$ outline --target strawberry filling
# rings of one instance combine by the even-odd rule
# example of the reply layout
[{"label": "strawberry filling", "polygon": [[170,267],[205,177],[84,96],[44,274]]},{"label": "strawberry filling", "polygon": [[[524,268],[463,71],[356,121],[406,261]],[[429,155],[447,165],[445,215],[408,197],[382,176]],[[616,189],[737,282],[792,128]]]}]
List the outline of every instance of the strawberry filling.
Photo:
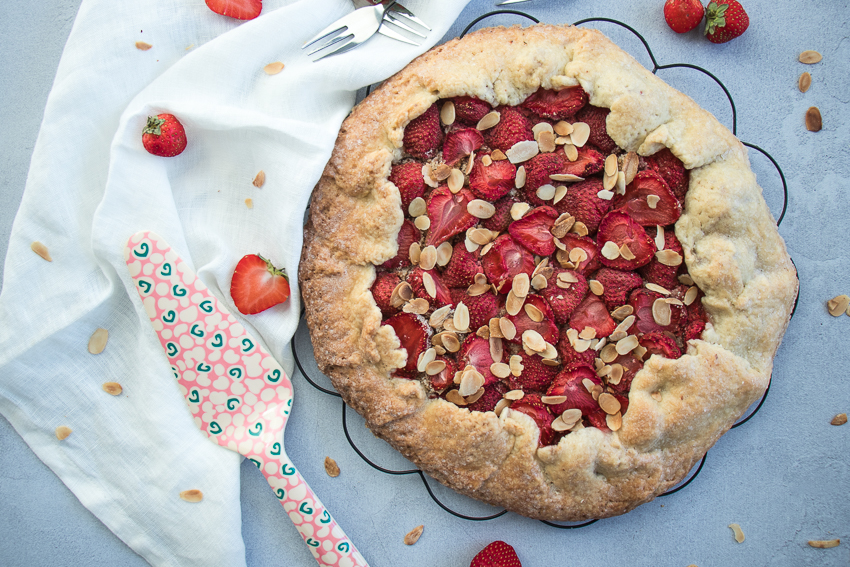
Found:
[{"label": "strawberry filling", "polygon": [[430,245],[437,246],[455,235],[472,227],[477,223],[478,219],[469,213],[467,207],[470,202],[474,199],[474,195],[468,190],[461,190],[456,194],[452,194],[448,187],[440,187],[431,192],[427,205],[427,213],[431,223],[426,242],[426,246]]},{"label": "strawberry filling", "polygon": [[519,244],[509,234],[503,234],[497,238],[492,248],[484,257],[482,261],[483,268],[489,282],[495,286],[498,291],[506,293],[511,287],[514,277],[521,273],[531,274],[535,266],[533,256],[529,251]]}]

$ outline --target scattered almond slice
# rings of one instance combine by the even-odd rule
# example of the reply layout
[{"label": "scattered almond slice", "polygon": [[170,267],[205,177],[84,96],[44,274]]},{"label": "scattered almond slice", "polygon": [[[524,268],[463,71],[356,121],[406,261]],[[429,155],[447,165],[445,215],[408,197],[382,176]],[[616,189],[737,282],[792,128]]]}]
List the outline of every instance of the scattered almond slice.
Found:
[{"label": "scattered almond slice", "polygon": [[800,76],[798,80],[798,88],[800,92],[804,93],[808,91],[811,85],[812,80],[811,75],[807,72],[803,72]]},{"label": "scattered almond slice", "polygon": [[497,149],[491,152],[490,156],[493,161],[499,161],[506,160],[507,156],[501,150]]},{"label": "scattered almond slice", "polygon": [[838,426],[846,424],[848,420],[846,413],[840,413],[835,416],[829,423],[834,426]]},{"label": "scattered almond slice", "polygon": [[568,174],[550,174],[549,178],[554,181],[575,182],[584,181],[584,178],[576,175],[567,173]]},{"label": "scattered almond slice", "polygon": [[183,500],[190,503],[197,503],[203,501],[203,494],[201,490],[195,489],[191,489],[189,490],[181,491],[178,496]]},{"label": "scattered almond slice", "polygon": [[468,307],[461,301],[457,306],[453,318],[453,322],[456,329],[460,332],[465,332],[469,329],[470,317]]},{"label": "scattered almond slice", "polygon": [[264,185],[266,179],[266,175],[264,171],[260,170],[256,175],[252,182],[255,187],[260,188]]},{"label": "scattered almond slice", "polygon": [[623,159],[622,170],[625,176],[625,183],[630,184],[634,179],[638,171],[639,163],[639,156],[634,152],[628,152]]},{"label": "scattered almond slice", "polygon": [[324,462],[324,467],[326,472],[329,476],[334,478],[340,476],[340,469],[336,461],[330,457],[326,455]]},{"label": "scattered almond slice", "polygon": [[520,166],[517,171],[515,178],[515,188],[520,189],[524,187],[527,179],[527,175],[526,170],[524,166]]},{"label": "scattered almond slice", "polygon": [[808,545],[814,548],[824,549],[837,547],[840,543],[840,539],[836,538],[831,540],[809,540]]},{"label": "scattered almond slice", "polygon": [[474,199],[468,203],[467,210],[470,214],[480,219],[489,219],[495,214],[496,210],[494,205],[490,202],[478,199]]},{"label": "scattered almond slice", "polygon": [[445,125],[451,125],[455,122],[456,116],[456,111],[455,106],[453,102],[449,100],[444,103],[441,108],[440,114],[441,122]]},{"label": "scattered almond slice", "polygon": [[458,406],[466,406],[467,402],[460,394],[458,390],[450,390],[446,395],[446,400]]},{"label": "scattered almond slice", "polygon": [[70,436],[72,432],[72,430],[70,427],[62,425],[63,426],[58,426],[55,430],[55,434],[57,439],[61,441],[64,440]]},{"label": "scattered almond slice", "polygon": [[573,124],[573,130],[570,134],[572,144],[578,147],[582,147],[586,144],[590,134],[590,129],[589,125],[583,122],[577,122]]},{"label": "scattered almond slice", "polygon": [[539,148],[537,142],[530,140],[526,140],[515,143],[506,153],[506,155],[509,161],[514,164],[522,163],[539,154]]},{"label": "scattered almond slice", "polygon": [[108,341],[108,330],[101,328],[97,328],[91,336],[88,343],[88,351],[92,354],[100,354],[105,348]]},{"label": "scattered almond slice", "polygon": [[537,141],[539,149],[541,153],[550,153],[555,151],[556,147],[555,138],[554,134],[550,131],[544,131],[539,134]]},{"label": "scattered almond slice", "polygon": [[505,317],[501,317],[499,321],[499,327],[502,334],[505,339],[509,340],[513,340],[516,335],[516,328],[513,322],[509,319]]},{"label": "scattered almond slice", "polygon": [[244,202],[247,208],[249,209],[253,209],[253,201],[251,198],[247,198]]},{"label": "scattered almond slice", "polygon": [[500,113],[497,111],[491,111],[480,119],[476,126],[477,130],[486,130],[495,126],[500,122]]},{"label": "scattered almond slice", "polygon": [[462,189],[464,185],[465,179],[464,174],[460,170],[455,168],[451,170],[449,175],[447,179],[447,184],[450,191],[454,194],[458,193]]},{"label": "scattered almond slice", "polygon": [[119,383],[115,382],[105,382],[102,386],[103,391],[111,395],[116,396],[120,395],[123,391],[122,387]]},{"label": "scattered almond slice", "polygon": [[415,218],[420,216],[426,214],[427,210],[427,205],[425,200],[421,197],[417,197],[412,200],[408,208],[408,212],[411,217]]},{"label": "scattered almond slice", "polygon": [[673,250],[666,249],[660,250],[655,254],[657,260],[663,265],[673,267],[681,265],[683,261],[682,255]]},{"label": "scattered almond slice", "polygon": [[31,245],[31,250],[48,262],[52,262],[52,259],[46,246],[42,243],[38,241],[34,241]]},{"label": "scattered almond slice", "polygon": [[575,145],[572,142],[564,144],[564,151],[566,156],[570,162],[575,162],[578,158],[578,151]]},{"label": "scattered almond slice", "polygon": [[415,544],[420,538],[423,533],[424,529],[424,525],[420,525],[415,528],[406,534],[404,538],[404,544],[410,546]]},{"label": "scattered almond slice", "polygon": [[736,523],[731,523],[728,527],[732,529],[735,539],[738,543],[742,543],[746,540],[743,532],[740,526]]},{"label": "scattered almond slice", "polygon": [[817,63],[821,61],[823,57],[819,52],[812,50],[807,50],[800,53],[799,58],[799,62],[806,64],[813,64]]},{"label": "scattered almond slice", "polygon": [[536,194],[538,198],[544,201],[548,201],[554,199],[556,191],[556,189],[553,185],[549,184],[544,184],[537,189]]},{"label": "scattered almond slice", "polygon": [[608,241],[602,246],[601,253],[606,259],[613,260],[617,259],[620,255],[620,249],[614,241]]},{"label": "scattered almond slice", "polygon": [[822,128],[822,119],[821,114],[818,108],[813,106],[808,109],[805,116],[805,122],[807,130],[814,132],[820,131]]},{"label": "scattered almond slice", "polygon": [[827,307],[830,314],[835,317],[838,317],[845,313],[850,305],[850,296],[842,294],[830,299],[827,303]]},{"label": "scattered almond slice", "polygon": [[268,75],[275,75],[280,73],[284,69],[285,65],[280,61],[276,61],[268,64],[264,66],[263,71]]},{"label": "scattered almond slice", "polygon": [[137,41],[136,43],[135,41],[135,46],[138,50],[142,51],[146,51],[152,48],[152,45],[146,42],[142,41]]}]

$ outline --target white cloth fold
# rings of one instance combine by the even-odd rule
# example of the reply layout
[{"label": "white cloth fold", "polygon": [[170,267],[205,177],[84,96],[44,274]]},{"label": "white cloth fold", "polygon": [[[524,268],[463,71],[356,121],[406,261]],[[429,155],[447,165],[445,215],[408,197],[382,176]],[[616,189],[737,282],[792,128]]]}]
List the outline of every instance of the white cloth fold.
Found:
[{"label": "white cloth fold", "polygon": [[[239,497],[239,456],[212,444],[196,429],[127,273],[121,249],[131,234],[144,228],[158,232],[192,265],[214,294],[230,307],[229,280],[239,257],[258,252],[287,270],[293,284],[291,301],[258,315],[240,318],[291,374],[292,363],[287,346],[297,326],[299,310],[297,274],[305,206],[332,149],[339,126],[352,107],[358,89],[386,78],[442,37],[467,2],[412,0],[404,4],[434,28],[419,49],[380,36],[348,53],[313,64],[299,48],[308,37],[353,9],[347,0],[266,0],[261,17],[243,23],[211,13],[202,1],[148,0],[133,2],[84,0],[61,60],[32,159],[26,190],[12,230],[0,303],[0,410],[37,454],[99,519],[152,565],[244,566]],[[176,158],[159,158],[144,152],[140,133],[148,114],[175,113],[187,129],[188,149]],[[109,330],[109,341],[103,354],[89,355],[86,343],[98,326]],[[177,498],[180,490],[202,489],[204,502],[192,506]],[[54,261],[48,263],[29,250],[33,240],[46,244]],[[122,384],[123,394],[113,397],[101,390],[107,380]],[[286,64],[282,73],[270,76],[262,68],[275,60]],[[72,428],[72,435],[60,443],[53,432],[59,424]],[[261,169],[266,173],[266,184],[260,189],[250,183]],[[147,52],[134,48],[136,40],[153,45]]]}]

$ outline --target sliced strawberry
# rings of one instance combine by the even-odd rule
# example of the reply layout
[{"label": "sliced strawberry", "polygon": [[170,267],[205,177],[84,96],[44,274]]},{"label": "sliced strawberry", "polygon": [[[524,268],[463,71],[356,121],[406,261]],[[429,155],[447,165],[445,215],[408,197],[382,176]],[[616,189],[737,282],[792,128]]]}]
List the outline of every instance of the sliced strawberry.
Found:
[{"label": "sliced strawberry", "polygon": [[557,283],[559,274],[568,272],[567,270],[555,269],[552,276],[549,278],[547,287],[543,289],[540,293],[547,301],[552,309],[555,321],[558,325],[562,325],[566,324],[576,307],[581,303],[588,291],[588,284],[586,278],[579,272],[569,271],[578,281],[569,284],[568,288],[560,287]]},{"label": "sliced strawberry", "polygon": [[598,281],[604,286],[602,298],[610,312],[626,304],[630,292],[634,289],[643,286],[643,279],[636,272],[618,270],[616,269],[603,267],[596,272],[591,278]]},{"label": "sliced strawberry", "polygon": [[531,392],[525,394],[523,398],[512,403],[509,409],[526,414],[533,419],[539,430],[538,446],[541,447],[552,444],[556,436],[556,432],[552,429],[551,425],[555,418],[548,410],[545,404],[542,403],[540,394]]},{"label": "sliced strawberry", "polygon": [[587,145],[578,149],[578,156],[576,161],[570,161],[567,158],[562,173],[567,173],[582,177],[587,177],[600,171],[604,168],[604,164],[605,156],[595,149]]},{"label": "sliced strawberry", "polygon": [[262,0],[206,0],[206,5],[214,12],[222,15],[241,20],[250,20],[255,18],[260,15],[262,8]]},{"label": "sliced strawberry", "polygon": [[602,180],[598,178],[591,178],[569,186],[566,196],[554,206],[559,213],[568,213],[574,216],[576,220],[585,224],[590,234],[596,232],[602,219],[611,208],[611,201],[601,199],[597,194],[604,189]]},{"label": "sliced strawberry", "polygon": [[469,177],[469,187],[478,198],[489,201],[494,201],[505,195],[515,187],[516,167],[507,160],[493,161],[489,166],[485,166],[482,160],[484,156],[476,156],[473,167]]},{"label": "sliced strawberry", "polygon": [[454,104],[456,120],[466,125],[472,126],[477,124],[485,115],[492,111],[490,104],[477,98],[466,96],[451,98]]},{"label": "sliced strawberry", "polygon": [[452,255],[442,274],[443,283],[447,286],[453,288],[467,288],[473,284],[475,275],[484,272],[480,262],[475,254],[469,252],[463,242],[459,242],[454,245]]},{"label": "sliced strawberry", "polygon": [[612,208],[627,213],[634,220],[643,226],[670,225],[676,222],[681,215],[681,205],[662,177],[654,171],[646,170],[637,173],[633,181],[626,188],[625,195],[616,195],[612,202]]},{"label": "sliced strawberry", "polygon": [[513,278],[521,272],[526,272],[530,277],[535,267],[534,258],[529,251],[519,244],[508,234],[503,234],[494,241],[493,247],[483,258],[481,263],[488,280],[502,293],[507,293],[512,286]]},{"label": "sliced strawberry", "polygon": [[515,197],[508,195],[493,203],[495,210],[494,216],[481,222],[481,227],[497,232],[504,232],[513,220],[510,213],[512,206],[519,201]]},{"label": "sliced strawberry", "polygon": [[610,137],[607,132],[607,117],[610,112],[610,109],[587,105],[575,114],[575,120],[586,123],[590,128],[590,134],[588,138],[588,142],[603,152],[609,154],[617,150],[618,146]]},{"label": "sliced strawberry", "polygon": [[411,220],[407,219],[402,222],[397,238],[398,250],[397,255],[384,263],[380,266],[387,270],[392,270],[410,265],[409,250],[411,245],[415,242],[420,242],[421,234]]},{"label": "sliced strawberry", "polygon": [[547,396],[566,396],[567,400],[560,404],[552,405],[551,410],[554,414],[558,415],[569,409],[579,409],[584,416],[597,410],[599,406],[583,383],[585,379],[590,381],[594,384],[601,385],[601,381],[591,366],[583,365],[573,365],[568,367],[559,373],[546,393]]},{"label": "sliced strawberry", "polygon": [[413,119],[404,129],[403,142],[403,149],[410,155],[419,159],[429,159],[434,156],[443,140],[443,131],[441,127],[438,107],[434,103],[423,114]]},{"label": "sliced strawberry", "polygon": [[[643,227],[635,221],[627,214],[621,211],[610,211],[600,223],[597,238],[597,245],[600,251],[599,259],[602,264],[608,267],[624,270],[633,270],[650,262],[656,250],[654,242],[647,234]],[[606,258],[601,252],[608,241],[614,243],[620,251],[626,245],[634,258],[628,259],[620,255],[613,259]]]},{"label": "sliced strawberry", "polygon": [[529,211],[519,220],[512,222],[508,228],[510,235],[518,242],[534,253],[543,256],[548,256],[554,253],[556,248],[553,236],[550,230],[560,214],[554,208],[547,206],[541,206]]},{"label": "sliced strawberry", "polygon": [[428,376],[432,386],[436,391],[440,392],[451,386],[453,384],[454,376],[457,370],[456,362],[451,358],[439,355],[434,359],[437,361],[441,361],[445,363],[445,368],[437,374]]},{"label": "sliced strawberry", "polygon": [[522,371],[519,377],[515,377],[512,373],[505,379],[509,388],[512,390],[520,389],[526,392],[545,392],[552,382],[558,371],[557,367],[544,365],[541,357],[536,355],[529,355],[522,350],[517,353],[521,358]]},{"label": "sliced strawberry", "polygon": [[561,338],[556,346],[564,368],[576,365],[584,365],[592,367],[598,353],[592,349],[588,349],[581,353],[577,352],[570,343],[569,338],[566,333],[566,328],[561,328]]},{"label": "sliced strawberry", "polygon": [[623,374],[618,384],[608,383],[608,389],[615,393],[623,396],[627,396],[630,390],[631,384],[637,372],[643,368],[643,363],[630,353],[625,355],[619,355],[610,365],[618,364],[623,367]]},{"label": "sliced strawberry", "polygon": [[431,331],[429,326],[421,316],[408,313],[400,313],[385,320],[382,324],[392,326],[400,342],[400,348],[407,350],[407,358],[405,366],[396,370],[394,374],[403,377],[412,377],[416,375],[419,356],[428,348]]},{"label": "sliced strawberry", "polygon": [[498,403],[502,398],[507,389],[500,381],[495,383],[484,386],[484,392],[480,398],[466,407],[471,411],[477,411],[482,412],[493,411]]},{"label": "sliced strawberry", "polygon": [[445,137],[445,141],[443,145],[443,156],[444,162],[450,166],[454,166],[473,152],[478,150],[484,144],[484,138],[482,133],[475,128],[461,128],[448,133]]},{"label": "sliced strawberry", "polygon": [[604,303],[596,295],[589,293],[578,307],[577,306],[569,320],[569,326],[574,329],[580,332],[586,327],[590,327],[596,330],[596,338],[608,337],[616,328],[616,324],[607,309]]},{"label": "sliced strawberry", "polygon": [[429,294],[424,285],[423,280],[425,270],[417,267],[408,274],[407,281],[411,286],[415,296],[426,300],[432,308],[438,308],[447,305],[455,306],[455,302],[452,300],[451,291],[442,281],[436,270],[426,271],[431,277],[435,285],[435,296],[433,297]]},{"label": "sliced strawberry", "polygon": [[498,298],[493,294],[488,292],[477,296],[470,296],[465,288],[455,288],[450,291],[455,304],[462,302],[468,307],[470,321],[469,327],[473,332],[483,326],[487,326],[491,318],[498,316],[500,307]]},{"label": "sliced strawberry", "polygon": [[555,152],[553,153],[542,153],[535,156],[523,164],[526,172],[526,179],[525,184],[522,189],[524,196],[524,200],[533,205],[543,205],[544,201],[539,198],[536,193],[541,186],[554,183],[549,176],[553,174],[557,174],[564,173],[567,166],[568,161],[565,155],[561,152]]},{"label": "sliced strawberry", "polygon": [[499,107],[500,119],[499,123],[495,126],[487,131],[486,136],[488,144],[492,149],[498,149],[505,152],[515,144],[521,141],[534,140],[532,126],[528,119],[518,110],[512,107]]},{"label": "sliced strawberry", "polygon": [[283,270],[278,269],[268,260],[256,254],[251,254],[243,257],[237,264],[231,280],[231,296],[238,310],[244,314],[256,314],[286,301],[290,295],[290,287],[287,276]]},{"label": "sliced strawberry", "polygon": [[530,110],[539,116],[556,120],[561,120],[571,117],[587,103],[588,98],[587,94],[581,87],[577,86],[556,91],[544,89],[539,89],[519,105]]},{"label": "sliced strawberry", "polygon": [[671,359],[678,359],[682,354],[674,339],[664,333],[657,331],[646,333],[639,337],[639,344],[648,350],[644,358],[648,358],[649,356],[654,354]]},{"label": "sliced strawberry", "polygon": [[690,177],[689,172],[684,165],[669,149],[666,148],[653,155],[645,157],[645,162],[647,167],[659,173],[666,182],[671,191],[675,194],[680,203],[684,204],[685,196],[688,190]]},{"label": "sliced strawberry", "polygon": [[473,558],[470,567],[522,567],[515,551],[513,547],[503,541],[494,541],[488,545]]},{"label": "sliced strawberry", "polygon": [[708,318],[701,301],[702,294],[700,293],[696,300],[692,304],[687,307],[687,322],[683,334],[683,340],[686,342],[692,340],[696,340],[700,339],[703,332],[705,330]]},{"label": "sliced strawberry", "polygon": [[665,297],[661,294],[642,287],[632,291],[629,298],[629,303],[633,308],[636,319],[631,332],[638,333],[647,333],[655,331],[667,331],[676,335],[683,317],[687,317],[683,310],[683,306],[675,305],[670,305],[671,313],[671,317],[670,324],[665,326],[660,325],[655,321],[652,310],[654,302],[658,299]]},{"label": "sliced strawberry", "polygon": [[[679,284],[677,276],[683,264],[679,266],[669,266],[661,263],[656,256],[647,265],[640,268],[640,272],[646,281],[653,283],[670,290],[676,288]],[[670,230],[665,230],[664,237],[665,244],[663,249],[677,252],[682,259],[684,255],[682,247],[671,228]],[[656,232],[656,228],[650,228],[647,232],[650,237],[655,240]]]},{"label": "sliced strawberry", "polygon": [[448,187],[439,187],[431,192],[427,205],[427,213],[431,223],[426,240],[426,246],[430,245],[437,246],[451,237],[472,227],[478,222],[477,218],[469,213],[467,209],[468,204],[475,198],[471,192],[463,188],[456,194],[452,194]]},{"label": "sliced strawberry", "polygon": [[490,341],[472,334],[469,334],[462,344],[457,357],[459,370],[464,369],[468,365],[474,366],[476,370],[481,373],[485,380],[485,386],[498,382],[499,378],[492,374],[490,367],[494,362],[504,362],[505,358],[504,351],[500,360],[493,360],[490,349]]},{"label": "sliced strawberry", "polygon": [[597,428],[605,432],[611,431],[607,424],[607,414],[600,408],[596,408],[598,409],[586,415],[589,425]]},{"label": "sliced strawberry", "polygon": [[585,253],[585,259],[580,261],[575,268],[576,272],[586,276],[596,270],[600,266],[599,257],[599,251],[594,241],[588,237],[583,237],[573,233],[569,233],[559,240],[566,246],[565,252],[567,257],[573,248],[581,248]]},{"label": "sliced strawberry", "polygon": [[395,273],[389,272],[378,272],[374,283],[371,288],[372,295],[384,318],[389,317],[397,313],[399,309],[391,304],[390,300],[394,289],[401,281],[399,277]]},{"label": "sliced strawberry", "polygon": [[[546,300],[540,296],[535,294],[531,294],[526,297],[523,308],[515,315],[505,315],[510,320],[511,320],[516,328],[516,336],[511,342],[517,344],[521,344],[522,340],[522,334],[529,329],[538,332],[543,338],[547,342],[553,345],[557,344],[560,334],[551,308]],[[534,321],[529,315],[525,307],[526,305],[530,305],[538,309],[543,315],[542,321]]]},{"label": "sliced strawberry", "polygon": [[400,193],[402,211],[407,214],[411,202],[418,197],[423,197],[427,188],[422,173],[422,163],[415,161],[409,161],[404,163],[394,165],[389,176],[389,181],[396,185]]}]

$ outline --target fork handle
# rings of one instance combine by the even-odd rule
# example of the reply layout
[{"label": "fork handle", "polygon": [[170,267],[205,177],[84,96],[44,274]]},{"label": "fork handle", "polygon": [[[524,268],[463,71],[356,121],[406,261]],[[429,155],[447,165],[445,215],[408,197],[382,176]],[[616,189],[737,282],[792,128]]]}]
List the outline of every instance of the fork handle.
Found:
[{"label": "fork handle", "polygon": [[282,444],[274,443],[271,448],[244,454],[259,467],[293,523],[320,566],[327,567],[368,567],[368,564],[306,482],[283,450]]}]

